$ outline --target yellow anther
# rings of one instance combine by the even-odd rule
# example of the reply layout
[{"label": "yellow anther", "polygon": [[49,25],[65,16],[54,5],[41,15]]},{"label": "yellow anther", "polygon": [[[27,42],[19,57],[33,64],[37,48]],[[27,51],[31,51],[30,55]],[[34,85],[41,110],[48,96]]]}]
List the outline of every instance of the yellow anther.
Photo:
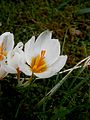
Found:
[{"label": "yellow anther", "polygon": [[42,50],[41,53],[41,58],[44,58],[45,56],[46,51],[44,50]]},{"label": "yellow anther", "polygon": [[32,58],[30,69],[31,69],[33,73],[41,73],[47,70],[47,66],[45,60],[44,61],[45,56],[45,52],[47,51],[43,50],[42,50],[40,55],[36,55],[38,56]]},{"label": "yellow anther", "polygon": [[0,47],[0,61],[2,61],[7,54],[7,53],[4,49],[5,47],[3,41]]}]

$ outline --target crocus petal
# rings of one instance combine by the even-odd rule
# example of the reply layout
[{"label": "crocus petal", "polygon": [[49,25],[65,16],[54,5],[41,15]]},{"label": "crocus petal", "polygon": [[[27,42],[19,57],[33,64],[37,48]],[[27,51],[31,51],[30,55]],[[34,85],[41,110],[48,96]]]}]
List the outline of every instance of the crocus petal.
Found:
[{"label": "crocus petal", "polygon": [[7,59],[7,64],[11,66],[16,69],[18,68],[18,63],[20,60],[20,54],[16,52],[15,54],[14,52],[14,56],[11,50],[8,54]]},{"label": "crocus petal", "polygon": [[[20,69],[20,64],[22,63],[23,60],[23,63],[25,63],[25,57],[24,57],[24,52],[22,50],[18,50],[18,49],[21,49],[17,47],[15,50],[15,51],[13,50],[13,51],[10,51],[8,53],[6,62],[7,61],[7,63],[5,67],[6,67],[6,70],[8,73],[17,73],[17,70],[19,68]],[[9,70],[8,69],[9,69]],[[8,71],[7,70],[8,70]]]},{"label": "crocus petal", "polygon": [[7,76],[8,73],[2,68],[0,68],[0,80],[4,78],[6,76]]},{"label": "crocus petal", "polygon": [[[48,45],[52,36],[52,32],[47,30],[43,32],[38,36],[38,37],[35,42],[34,52],[34,56],[38,54],[40,54],[40,53],[43,47],[44,50],[43,45],[44,47],[46,43],[46,46],[48,42]],[[45,46],[45,48],[46,48],[46,47]]]},{"label": "crocus petal", "polygon": [[10,32],[6,32],[1,35],[0,36],[0,45],[2,42],[5,38],[7,36],[11,33]]},{"label": "crocus petal", "polygon": [[19,42],[13,50],[14,52],[18,52],[18,53],[22,51],[23,47],[23,43],[21,42]]},{"label": "crocus petal", "polygon": [[25,45],[25,51],[26,59],[29,65],[31,62],[31,58],[39,54],[40,54],[40,53],[42,49],[41,46],[42,48],[45,42],[46,41],[50,39],[52,35],[52,32],[50,32],[47,30],[43,32],[39,35],[39,36],[35,42],[35,37],[33,36]]},{"label": "crocus petal", "polygon": [[0,36],[0,40],[2,40],[4,44],[5,48],[7,52],[13,49],[14,45],[14,35],[13,34],[9,32],[6,32]]},{"label": "crocus petal", "polygon": [[33,36],[25,45],[25,55],[27,63],[30,64],[30,61],[32,57],[34,52],[34,48],[35,36]]},{"label": "crocus petal", "polygon": [[46,51],[45,58],[47,65],[50,65],[54,63],[60,54],[60,41],[59,43],[58,39],[52,39],[48,41],[46,41],[46,43],[42,46],[42,50],[43,49]]},{"label": "crocus petal", "polygon": [[38,45],[39,49],[41,47],[41,43],[42,45],[44,41],[51,39],[52,35],[52,32],[48,30],[47,30],[43,32],[38,36],[38,37],[35,43],[37,47]]},{"label": "crocus petal", "polygon": [[67,59],[67,55],[62,55],[60,56],[59,56],[55,63],[51,65],[51,69],[55,69],[54,70],[56,73],[60,71],[64,66],[66,63]]},{"label": "crocus petal", "polygon": [[[42,40],[41,43],[38,41],[41,46],[40,48],[39,47],[38,45],[37,47],[35,43],[35,47],[34,52],[35,50],[39,53],[36,54],[40,54],[42,50],[45,50],[45,59],[47,64],[50,65],[55,62],[58,57],[60,53],[60,41],[59,43],[58,39],[44,39],[46,40]],[[40,49],[40,50],[38,52],[38,49]],[[43,41],[43,42],[42,43],[42,41]]]},{"label": "crocus petal", "polygon": [[[33,36],[25,45],[25,51],[31,50],[32,50],[35,42],[35,36]],[[31,52],[32,51],[30,51],[30,52]]]},{"label": "crocus petal", "polygon": [[23,63],[21,63],[20,65],[19,63],[20,71],[21,71],[28,76],[31,76],[32,74],[32,73],[29,66],[27,64]]},{"label": "crocus petal", "polygon": [[5,65],[4,67],[5,71],[9,73],[14,73],[12,74],[17,73],[16,69],[13,67],[9,65]]},{"label": "crocus petal", "polygon": [[48,70],[42,73],[37,74],[36,72],[35,75],[40,78],[48,78],[54,75],[58,72],[63,68],[65,64],[67,59],[67,55],[63,56],[65,55],[60,55],[62,56],[59,56],[55,63],[48,68]]}]

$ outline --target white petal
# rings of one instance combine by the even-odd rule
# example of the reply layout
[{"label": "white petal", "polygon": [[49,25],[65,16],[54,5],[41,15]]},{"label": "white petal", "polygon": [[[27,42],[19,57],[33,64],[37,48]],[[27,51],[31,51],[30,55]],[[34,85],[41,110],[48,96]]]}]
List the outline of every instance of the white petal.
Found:
[{"label": "white petal", "polygon": [[64,56],[64,55],[60,56],[59,56],[55,63],[50,66],[47,71],[43,72],[44,73],[35,74],[37,77],[42,78],[48,78],[54,75],[58,72],[63,68],[65,64],[67,59],[67,55]]},{"label": "white petal", "polygon": [[51,65],[51,69],[52,69],[57,73],[58,72],[63,68],[66,63],[67,59],[67,55],[63,55],[59,56],[55,63]]},{"label": "white petal", "polygon": [[48,41],[46,41],[46,42],[43,46],[43,48],[41,48],[46,50],[45,58],[47,65],[50,65],[54,63],[59,56],[60,54],[60,41],[59,43],[58,39],[52,39]]},{"label": "white petal", "polygon": [[[36,43],[35,45],[34,52],[37,53],[37,55],[42,53],[40,52],[43,50],[47,51],[45,53],[45,60],[47,65],[50,65],[54,63],[59,56],[60,54],[60,43],[58,39],[46,39],[41,41],[44,41],[40,43],[39,41],[38,41],[40,45],[36,46]],[[36,51],[37,52],[35,52],[35,51]],[[35,56],[35,55],[34,54],[34,56]]]},{"label": "white petal", "polygon": [[[19,54],[18,67],[19,67],[19,69],[22,68],[22,65],[25,65],[26,68],[26,70],[28,70],[28,68],[27,68],[26,59],[25,59],[25,53],[24,52],[22,52]],[[30,71],[27,71],[30,72]],[[23,66],[24,67],[24,66]],[[23,69],[22,70],[23,70]]]},{"label": "white petal", "polygon": [[21,71],[28,76],[31,76],[32,74],[32,73],[29,66],[27,64],[23,63],[21,64],[20,65],[20,71]]},{"label": "white petal", "polygon": [[[50,65],[55,62],[58,57],[60,54],[60,41],[59,43],[58,39],[45,39],[43,40],[42,38],[41,44],[38,39],[38,44],[35,44],[34,52],[38,54],[37,55],[41,53],[42,49],[43,50],[47,51],[45,53],[45,58],[47,65]],[[47,37],[47,36],[46,35],[46,37]],[[43,41],[43,42],[42,43],[42,41]],[[35,55],[34,54],[34,56],[35,56]]]},{"label": "white petal", "polygon": [[[34,55],[40,54],[41,50],[42,50],[46,48],[45,43],[47,46],[47,42],[49,45],[49,40],[50,40],[52,36],[52,32],[47,30],[43,32],[38,36],[38,37],[35,42],[34,53]],[[45,45],[45,48],[44,47]]]},{"label": "white petal", "polygon": [[35,42],[35,36],[33,36],[25,45],[25,51],[27,51],[31,48],[32,49]]},{"label": "white petal", "polygon": [[17,73],[16,69],[13,67],[9,65],[5,65],[5,68],[4,68],[6,72],[10,73],[14,73],[12,74]]},{"label": "white petal", "polygon": [[22,51],[23,47],[23,43],[21,42],[19,42],[16,46],[13,51],[15,52],[19,52]]},{"label": "white petal", "polygon": [[25,55],[27,63],[30,64],[30,62],[33,55],[34,57],[34,46],[35,40],[35,36],[33,36],[25,45]]},{"label": "white petal", "polygon": [[0,45],[2,42],[5,38],[7,36],[11,33],[10,32],[6,32],[1,35],[0,36]]},{"label": "white petal", "polygon": [[8,73],[2,68],[0,66],[0,80],[4,78],[6,76],[7,76]]},{"label": "white petal", "polygon": [[13,57],[12,54],[12,52],[8,52],[11,54],[8,54],[7,59],[8,60],[7,63],[9,65],[16,69],[18,68],[18,64],[20,60],[20,54],[18,53],[14,53]]},{"label": "white petal", "polygon": [[0,36],[0,39],[2,39],[4,43],[5,47],[5,48],[7,52],[13,49],[14,45],[14,35],[13,34],[9,32],[6,32]]},{"label": "white petal", "polygon": [[34,73],[36,77],[37,76],[39,78],[48,78],[56,74],[52,72],[54,71],[48,68],[48,70],[42,73]]},{"label": "white petal", "polygon": [[44,41],[50,39],[51,39],[52,35],[52,32],[48,30],[47,30],[43,32],[38,36],[38,37],[35,43],[37,46],[40,46],[41,43],[42,45]]},{"label": "white petal", "polygon": [[[45,44],[46,41],[48,40],[48,42],[52,35],[52,32],[49,31],[47,30],[41,33],[35,42],[35,37],[34,36],[25,44],[25,55],[26,55],[26,59],[28,64],[31,64],[31,59],[32,59],[32,57],[34,57],[37,56],[38,54],[40,54],[41,50],[45,49],[43,48],[43,45]],[[43,48],[43,49],[42,48]]]}]

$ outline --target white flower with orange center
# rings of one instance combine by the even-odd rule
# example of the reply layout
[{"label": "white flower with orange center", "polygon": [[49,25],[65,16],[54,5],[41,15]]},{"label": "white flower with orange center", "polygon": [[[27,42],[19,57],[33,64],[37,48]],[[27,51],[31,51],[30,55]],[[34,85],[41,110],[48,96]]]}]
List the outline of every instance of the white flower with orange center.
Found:
[{"label": "white flower with orange center", "polygon": [[54,75],[58,72],[63,68],[65,64],[67,59],[67,55],[60,55],[60,44],[58,40],[59,39],[51,39],[52,35],[52,32],[51,32],[47,30],[43,32],[42,32],[36,40],[34,36],[25,44],[25,56],[26,62],[20,65],[20,67],[21,71],[25,73],[27,75],[31,76],[33,74],[38,77],[41,78],[46,78],[50,77]]},{"label": "white flower with orange center", "polygon": [[4,68],[5,63],[6,65],[5,61],[7,57],[8,52],[12,50],[14,46],[14,38],[13,34],[9,32],[6,32],[0,36],[0,79],[3,79],[7,74],[7,73]]}]

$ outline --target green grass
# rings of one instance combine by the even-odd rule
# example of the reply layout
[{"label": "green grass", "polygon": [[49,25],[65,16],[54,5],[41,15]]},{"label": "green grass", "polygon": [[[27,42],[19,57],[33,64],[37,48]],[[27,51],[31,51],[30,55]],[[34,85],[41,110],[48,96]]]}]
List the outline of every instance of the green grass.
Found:
[{"label": "green grass", "polygon": [[[90,8],[90,2],[87,0],[86,1],[82,0],[73,0],[75,1],[67,0],[53,0],[55,1],[48,0],[42,1],[44,0],[19,0],[21,1],[15,0],[14,2],[11,0],[0,0],[0,32],[1,34],[7,31],[12,32],[15,36],[15,44],[20,41],[23,41],[24,43],[30,39],[33,35],[37,36],[44,30],[48,29],[53,31],[53,38],[58,38],[63,46],[62,50],[63,54],[68,54],[68,60],[66,65],[63,70],[73,67],[75,64],[89,55],[90,55],[90,13],[87,13],[79,15],[76,12],[84,8]],[[2,81],[0,81],[0,120],[50,120],[90,120],[90,66],[83,70],[79,69],[73,71],[71,74],[58,90],[48,99],[47,98],[41,106],[37,107],[37,105],[44,96],[67,74],[65,73],[46,79],[37,80],[31,83],[28,87],[24,88],[22,87],[18,88],[16,87],[17,83],[17,79],[14,79],[15,75],[11,75],[11,74]],[[73,28],[80,31],[80,35],[74,35],[69,31]],[[27,76],[21,75],[25,77]]]}]

